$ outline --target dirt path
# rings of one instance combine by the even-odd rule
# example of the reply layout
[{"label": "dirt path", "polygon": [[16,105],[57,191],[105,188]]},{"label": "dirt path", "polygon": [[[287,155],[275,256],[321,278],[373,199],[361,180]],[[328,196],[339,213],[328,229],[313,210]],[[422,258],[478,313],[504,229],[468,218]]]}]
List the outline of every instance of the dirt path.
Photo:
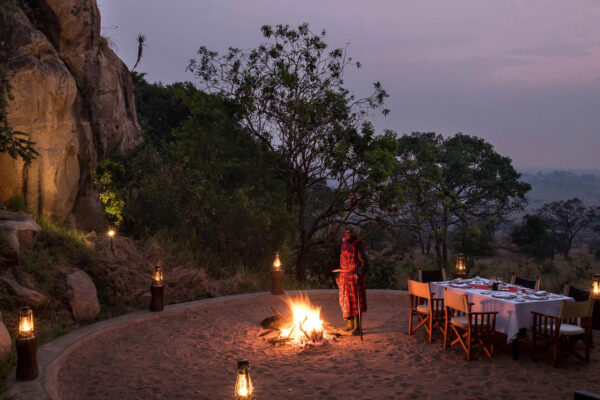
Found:
[{"label": "dirt path", "polygon": [[[591,365],[586,365],[571,357],[555,370],[547,359],[531,363],[528,349],[524,347],[520,361],[512,361],[510,348],[499,340],[500,348],[494,361],[479,353],[472,362],[466,362],[459,347],[443,352],[439,331],[433,344],[428,344],[422,332],[410,338],[407,334],[407,296],[403,295],[378,293],[369,295],[369,310],[365,317],[365,341],[361,343],[357,337],[346,337],[321,347],[305,350],[284,346],[274,347],[258,336],[262,331],[257,322],[271,314],[270,305],[285,311],[286,307],[277,297],[261,297],[249,302],[240,300],[210,305],[157,320],[135,323],[88,341],[69,354],[58,374],[60,391],[63,399],[233,399],[236,359],[249,358],[257,400],[276,399],[383,399],[463,398],[467,399],[512,398],[571,398],[574,391],[580,388],[600,394],[600,334],[596,333]],[[322,307],[323,318],[338,328],[344,326],[334,293],[310,295],[311,302]]]}]

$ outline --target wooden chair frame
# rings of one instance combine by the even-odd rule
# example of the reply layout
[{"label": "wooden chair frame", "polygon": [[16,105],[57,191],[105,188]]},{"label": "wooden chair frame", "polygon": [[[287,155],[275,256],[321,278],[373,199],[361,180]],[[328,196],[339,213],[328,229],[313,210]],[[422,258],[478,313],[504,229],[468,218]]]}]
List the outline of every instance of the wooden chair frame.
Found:
[{"label": "wooden chair frame", "polygon": [[[436,327],[443,333],[443,323],[445,315],[444,310],[444,303],[443,299],[435,298],[435,294],[431,294],[429,283],[424,283],[408,280],[409,296],[409,305],[410,309],[409,318],[409,327],[408,332],[409,336],[415,333],[419,328],[424,327],[427,332],[430,344],[433,338],[433,332]],[[418,308],[419,305],[428,305],[428,313],[421,312]],[[413,328],[413,316],[417,316],[419,320],[418,324]]]},{"label": "wooden chair frame", "polygon": [[[592,347],[592,319],[591,312],[585,316],[570,317],[561,311],[561,316],[558,317],[532,311],[533,318],[532,337],[532,352],[531,356],[532,360],[536,360],[540,354],[546,351],[551,345],[553,349],[553,365],[557,367],[560,355],[574,355],[581,360],[589,363],[590,348]],[[563,323],[580,326],[586,331],[583,335],[560,335],[560,328]],[[575,343],[582,337],[585,344],[585,352],[583,356],[575,349]],[[543,342],[544,346],[542,350],[538,351],[537,347],[538,341]],[[588,300],[587,304],[593,304]],[[589,305],[590,309],[593,305]]]},{"label": "wooden chair frame", "polygon": [[568,282],[565,282],[565,284],[563,290],[563,295],[569,297],[573,297],[573,294],[571,290],[572,287],[574,291],[578,292],[579,296],[583,296],[581,298],[577,298],[577,296],[575,296],[575,301],[585,301],[584,299],[587,295],[587,299],[589,299],[591,295],[591,291],[583,289],[573,286]]},{"label": "wooden chair frame", "polygon": [[[495,328],[497,312],[472,312],[471,308],[474,303],[468,303],[468,296],[463,294],[466,307],[462,309],[455,308],[448,305],[447,297],[448,293],[446,288],[444,288],[445,312],[446,316],[445,321],[443,347],[444,351],[449,347],[459,343],[465,352],[467,361],[471,360],[471,345],[474,341],[479,343],[488,357],[493,358],[494,354]],[[467,328],[465,329],[451,323],[453,316],[465,315],[467,318]],[[457,337],[448,345],[448,341],[452,339],[453,334]]]},{"label": "wooden chair frame", "polygon": [[[419,282],[426,283],[430,282],[432,280],[425,279],[424,274],[424,272],[422,268],[419,268],[418,271],[418,278]],[[445,268],[442,267],[439,271],[441,272],[441,275],[442,281],[446,281],[447,279],[446,272]],[[425,273],[429,272],[430,271],[425,271]],[[439,272],[437,271],[432,271],[435,272]]]},{"label": "wooden chair frame", "polygon": [[[542,276],[538,275],[535,281],[535,284],[533,290],[538,291],[540,290],[541,286],[541,277]],[[513,272],[511,276],[511,284],[516,284],[517,276],[515,272]],[[528,280],[527,278],[527,281],[534,281],[532,280]],[[525,278],[521,278],[521,279],[526,280]]]}]

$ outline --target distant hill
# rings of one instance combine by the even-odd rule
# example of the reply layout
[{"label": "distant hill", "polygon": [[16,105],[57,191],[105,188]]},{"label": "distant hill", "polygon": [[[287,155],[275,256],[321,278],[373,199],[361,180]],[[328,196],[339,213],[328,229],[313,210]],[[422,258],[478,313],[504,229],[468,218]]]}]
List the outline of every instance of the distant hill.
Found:
[{"label": "distant hill", "polygon": [[545,203],[570,199],[576,197],[583,201],[587,205],[600,205],[600,170],[575,170],[569,171],[565,170],[519,169],[522,174],[521,180],[530,184],[533,188],[527,195],[529,202],[528,209],[531,210],[539,208]]}]

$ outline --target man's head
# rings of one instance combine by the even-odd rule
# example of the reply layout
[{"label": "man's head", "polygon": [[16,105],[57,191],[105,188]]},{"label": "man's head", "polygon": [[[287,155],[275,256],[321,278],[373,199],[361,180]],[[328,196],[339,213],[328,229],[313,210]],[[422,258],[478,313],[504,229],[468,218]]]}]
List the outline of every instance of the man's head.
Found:
[{"label": "man's head", "polygon": [[356,233],[354,227],[352,226],[346,226],[344,232],[344,238],[346,239],[350,239],[356,237]]}]

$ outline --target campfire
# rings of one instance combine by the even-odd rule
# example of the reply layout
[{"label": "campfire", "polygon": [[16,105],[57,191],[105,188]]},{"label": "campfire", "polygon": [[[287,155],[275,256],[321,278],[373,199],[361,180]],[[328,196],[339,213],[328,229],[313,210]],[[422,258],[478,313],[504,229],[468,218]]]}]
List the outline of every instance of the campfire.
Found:
[{"label": "campfire", "polygon": [[341,336],[334,329],[321,319],[320,308],[313,305],[307,297],[301,295],[295,298],[287,298],[286,301],[291,312],[290,316],[284,315],[273,308],[270,308],[277,314],[267,318],[261,322],[261,326],[267,330],[260,336],[274,335],[267,339],[273,344],[286,343],[301,347],[326,344],[327,340]]}]

